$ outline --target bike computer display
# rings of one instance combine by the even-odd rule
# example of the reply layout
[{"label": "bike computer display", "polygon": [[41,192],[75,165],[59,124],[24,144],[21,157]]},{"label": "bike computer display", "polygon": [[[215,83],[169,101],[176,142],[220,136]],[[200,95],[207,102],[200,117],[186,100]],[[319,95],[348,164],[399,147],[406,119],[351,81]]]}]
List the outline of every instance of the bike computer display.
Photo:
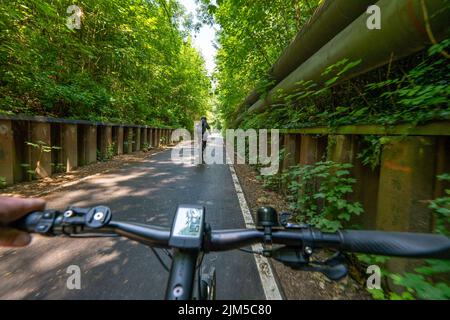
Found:
[{"label": "bike computer display", "polygon": [[179,205],[178,207],[173,221],[169,243],[170,246],[178,248],[195,249],[200,249],[202,245],[205,209],[201,206],[191,205]]}]

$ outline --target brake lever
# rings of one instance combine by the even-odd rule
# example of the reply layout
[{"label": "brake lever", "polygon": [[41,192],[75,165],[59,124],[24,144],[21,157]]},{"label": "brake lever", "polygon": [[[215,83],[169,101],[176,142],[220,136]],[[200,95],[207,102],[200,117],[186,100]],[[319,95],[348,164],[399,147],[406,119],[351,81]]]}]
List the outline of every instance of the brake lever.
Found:
[{"label": "brake lever", "polygon": [[308,265],[295,270],[304,271],[306,271],[319,272],[323,274],[329,279],[333,281],[338,281],[345,277],[348,273],[348,269],[346,265],[342,264],[340,264],[332,266],[325,265],[319,264],[321,265],[311,264],[313,265]]},{"label": "brake lever", "polygon": [[279,219],[280,225],[281,225],[286,229],[306,229],[311,227],[310,225],[303,223],[299,223],[291,222],[291,221],[293,214],[290,212],[281,212],[279,215]]},{"label": "brake lever", "polygon": [[272,251],[271,257],[294,270],[320,272],[326,276],[329,280],[337,281],[345,277],[348,273],[348,268],[345,257],[339,251],[325,261],[310,261],[310,255],[306,254],[301,248],[289,247],[283,247]]},{"label": "brake lever", "polygon": [[313,267],[316,270],[311,270],[320,272],[326,276],[329,280],[337,281],[347,276],[349,270],[348,268],[347,261],[344,255],[340,252],[336,252],[335,254],[323,262],[314,262]]}]

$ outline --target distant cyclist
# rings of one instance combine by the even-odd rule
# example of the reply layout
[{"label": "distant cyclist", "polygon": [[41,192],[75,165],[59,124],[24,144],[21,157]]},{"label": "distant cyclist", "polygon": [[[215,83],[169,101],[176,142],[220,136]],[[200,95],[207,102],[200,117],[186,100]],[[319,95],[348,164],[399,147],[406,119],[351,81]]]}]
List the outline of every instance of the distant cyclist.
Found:
[{"label": "distant cyclist", "polygon": [[208,131],[206,130],[210,130],[210,127],[205,116],[204,115],[201,119],[202,135],[202,155],[204,151],[205,150],[208,136]]}]

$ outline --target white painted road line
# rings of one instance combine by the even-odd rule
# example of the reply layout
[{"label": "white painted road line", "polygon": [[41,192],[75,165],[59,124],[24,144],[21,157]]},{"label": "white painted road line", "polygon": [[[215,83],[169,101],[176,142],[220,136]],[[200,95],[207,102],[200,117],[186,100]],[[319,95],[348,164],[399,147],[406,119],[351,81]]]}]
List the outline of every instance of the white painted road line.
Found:
[{"label": "white painted road line", "polygon": [[[273,271],[269,262],[267,258],[261,255],[253,254],[257,267],[260,277],[263,289],[265,294],[266,300],[282,300],[282,296],[275,280]],[[248,207],[243,191],[241,187],[233,165],[231,163],[229,166],[233,181],[234,185],[238,198],[240,206],[244,219],[247,228],[255,228],[254,220]],[[252,245],[252,251],[260,251],[263,249],[261,244]],[[227,156],[228,159],[228,153]]]}]

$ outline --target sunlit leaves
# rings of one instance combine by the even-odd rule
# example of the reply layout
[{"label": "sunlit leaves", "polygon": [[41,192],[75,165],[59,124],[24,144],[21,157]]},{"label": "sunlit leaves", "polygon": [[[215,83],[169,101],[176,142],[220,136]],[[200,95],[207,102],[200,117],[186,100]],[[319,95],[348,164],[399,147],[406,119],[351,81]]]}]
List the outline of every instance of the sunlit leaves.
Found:
[{"label": "sunlit leaves", "polygon": [[217,1],[215,6],[210,0],[199,0],[203,5],[204,21],[211,21],[212,17],[220,26],[220,31],[218,36],[219,50],[217,58],[217,71],[216,76],[218,83],[217,91],[219,107],[224,120],[230,120],[237,109],[251,90],[255,89],[264,97],[267,91],[273,84],[267,73],[273,63],[277,60],[281,53],[294,37],[300,27],[310,16],[314,7],[318,4],[318,0],[296,0],[292,1],[280,0],[264,1],[230,0]]},{"label": "sunlit leaves", "polygon": [[193,119],[203,114],[208,107],[210,85],[201,56],[193,49],[185,33],[178,29],[184,14],[177,1],[171,0],[162,2],[141,0],[133,1],[87,0],[75,2],[82,9],[83,15],[80,30],[71,30],[66,27],[67,7],[75,3],[68,0],[21,0],[1,3],[0,10],[0,108],[2,112],[26,113],[94,120],[190,126]]}]

